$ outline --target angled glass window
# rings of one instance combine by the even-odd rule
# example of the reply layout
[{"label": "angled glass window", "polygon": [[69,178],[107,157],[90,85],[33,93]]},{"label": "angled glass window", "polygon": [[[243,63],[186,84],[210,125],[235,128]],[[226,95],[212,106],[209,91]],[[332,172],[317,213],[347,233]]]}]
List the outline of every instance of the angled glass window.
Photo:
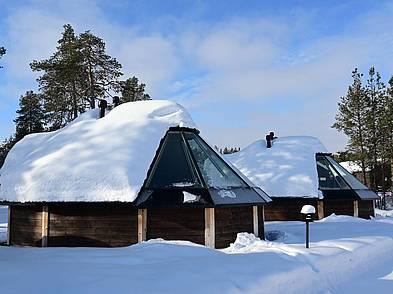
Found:
[{"label": "angled glass window", "polygon": [[216,153],[210,149],[210,147],[196,135],[192,133],[184,133],[184,136],[190,148],[191,152],[202,175],[204,181],[208,187],[217,188],[245,187],[247,187],[241,178],[235,173],[232,170]]},{"label": "angled glass window", "polygon": [[182,137],[180,132],[168,132],[156,161],[153,167],[152,174],[148,182],[147,186],[152,189],[163,188],[197,188],[201,187],[201,183],[199,180],[188,153],[186,149],[187,147]]},{"label": "angled glass window", "polygon": [[346,170],[338,163],[332,158],[330,156],[326,156],[326,158],[335,169],[345,180],[349,185],[351,188],[356,189],[369,189],[368,187],[363,184],[354,176]]},{"label": "angled glass window", "polygon": [[322,155],[317,155],[316,159],[317,161],[317,169],[319,184],[319,188],[322,189],[350,189],[350,188],[336,170],[333,168],[331,163]]}]

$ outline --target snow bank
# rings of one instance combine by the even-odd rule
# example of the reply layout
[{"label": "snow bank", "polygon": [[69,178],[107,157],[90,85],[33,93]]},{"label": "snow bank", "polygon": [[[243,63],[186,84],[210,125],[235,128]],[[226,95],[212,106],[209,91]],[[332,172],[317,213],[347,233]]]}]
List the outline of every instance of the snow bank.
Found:
[{"label": "snow bank", "polygon": [[225,156],[227,159],[255,184],[263,189],[269,196],[275,197],[319,197],[318,184],[318,179],[316,163],[316,153],[321,152],[328,152],[323,145],[317,138],[306,136],[290,136],[288,137],[280,137],[274,140],[272,148],[266,148],[266,140],[259,140],[253,143],[239,152]]},{"label": "snow bank", "polygon": [[98,110],[92,110],[82,115],[67,126],[55,132],[35,134],[27,136],[17,144],[10,152],[1,171],[0,201],[15,201],[19,202],[40,201],[115,201],[132,202],[136,197],[143,183],[160,141],[170,126],[196,127],[191,118],[182,106],[173,102],[161,100],[152,100],[122,104],[111,111],[103,119],[98,119]]},{"label": "snow bank", "polygon": [[318,221],[321,222],[367,222],[367,220],[362,218],[354,217],[346,215],[337,215],[334,213]]},{"label": "snow bank", "polygon": [[[62,293],[224,293],[361,293],[393,293],[392,273],[393,257],[391,253],[393,246],[393,218],[384,218],[385,223],[375,219],[362,222],[342,222],[339,226],[333,222],[311,222],[311,249],[304,248],[305,225],[301,222],[266,222],[266,232],[277,231],[285,232],[286,238],[281,242],[267,242],[247,233],[240,234],[232,246],[223,250],[215,250],[188,242],[176,241],[153,240],[122,248],[34,248],[0,247],[0,286],[2,293],[50,293],[59,288]],[[45,276],[45,284],[36,282]],[[23,276],[23,283],[19,282]]]},{"label": "snow bank", "polygon": [[389,217],[393,218],[393,210],[387,210],[377,209],[376,207],[375,212],[376,216],[379,217]]}]

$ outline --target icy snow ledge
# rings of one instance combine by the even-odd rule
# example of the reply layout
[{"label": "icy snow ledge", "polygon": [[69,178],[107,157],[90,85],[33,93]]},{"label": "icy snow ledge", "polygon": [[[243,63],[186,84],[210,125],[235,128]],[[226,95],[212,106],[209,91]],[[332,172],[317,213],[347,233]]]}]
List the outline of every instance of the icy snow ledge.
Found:
[{"label": "icy snow ledge", "polygon": [[255,184],[264,190],[270,197],[304,197],[319,198],[320,194],[318,188],[318,179],[316,161],[316,153],[321,152],[327,152],[326,148],[317,138],[308,136],[290,136],[286,137],[280,137],[274,140],[272,148],[266,148],[266,140],[259,140],[251,144],[239,152],[225,156],[229,161]]},{"label": "icy snow ledge", "polygon": [[110,112],[103,119],[97,119],[98,111],[94,110],[87,112],[64,128],[54,132],[29,135],[15,145],[9,154],[1,171],[0,184],[0,200],[23,202],[46,201],[115,201],[130,202],[134,201],[143,183],[160,141],[170,126],[196,127],[187,111],[180,105],[173,102],[160,100],[127,103],[120,105]]}]

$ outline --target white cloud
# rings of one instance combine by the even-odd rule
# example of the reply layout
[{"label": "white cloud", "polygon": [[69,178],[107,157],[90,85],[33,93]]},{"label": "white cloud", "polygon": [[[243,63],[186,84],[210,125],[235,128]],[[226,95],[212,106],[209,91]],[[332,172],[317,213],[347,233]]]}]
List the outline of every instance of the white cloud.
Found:
[{"label": "white cloud", "polygon": [[180,65],[180,60],[176,59],[174,45],[169,41],[158,35],[154,36],[130,38],[130,40],[125,42],[120,45],[119,51],[116,55],[123,65],[126,76],[135,75],[139,77],[141,81],[147,84],[147,90],[155,95],[161,95],[160,91],[163,91],[171,81]]},{"label": "white cloud", "polygon": [[[106,41],[109,52],[123,64],[125,76],[136,75],[143,81],[154,98],[174,97],[199,114],[201,128],[205,127],[213,143],[243,146],[260,137],[271,128],[276,129],[281,135],[298,134],[317,135],[333,151],[344,146],[345,138],[329,127],[333,121],[339,96],[345,94],[352,68],[358,67],[364,70],[373,65],[385,72],[393,73],[393,38],[390,31],[393,21],[391,17],[392,5],[381,6],[380,10],[366,13],[348,25],[327,36],[316,34],[314,25],[319,13],[315,11],[308,15],[303,11],[292,11],[288,19],[273,16],[267,19],[262,17],[245,18],[237,17],[214,23],[193,23],[178,19],[173,29],[165,28],[165,34],[158,27],[154,33],[145,31],[142,24],[138,27],[126,26],[112,21],[94,1],[74,1],[52,2],[42,1],[17,9],[10,14],[7,21],[7,69],[11,78],[32,81],[34,77],[28,66],[30,60],[45,58],[53,52],[64,23],[72,23],[78,32],[90,29]],[[236,120],[241,122],[242,127],[238,127],[231,116],[236,109],[243,107],[246,100],[248,109],[238,114]],[[297,107],[282,105],[289,112],[277,110],[280,105],[267,109],[276,100]],[[221,122],[226,115],[230,122],[227,127]],[[165,25],[165,21],[155,19],[150,21]],[[220,103],[233,111],[219,109]],[[212,111],[204,111],[211,108],[212,103],[218,107]]]}]

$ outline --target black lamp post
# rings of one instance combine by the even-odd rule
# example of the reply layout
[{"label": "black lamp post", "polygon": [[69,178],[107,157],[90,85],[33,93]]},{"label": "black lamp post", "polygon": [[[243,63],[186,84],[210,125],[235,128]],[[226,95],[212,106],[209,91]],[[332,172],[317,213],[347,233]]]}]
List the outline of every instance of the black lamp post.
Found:
[{"label": "black lamp post", "polygon": [[310,205],[306,205],[302,207],[301,212],[301,213],[303,217],[303,221],[306,222],[306,248],[309,248],[309,223],[312,222],[313,222],[313,215],[314,215],[316,211],[314,206]]}]

